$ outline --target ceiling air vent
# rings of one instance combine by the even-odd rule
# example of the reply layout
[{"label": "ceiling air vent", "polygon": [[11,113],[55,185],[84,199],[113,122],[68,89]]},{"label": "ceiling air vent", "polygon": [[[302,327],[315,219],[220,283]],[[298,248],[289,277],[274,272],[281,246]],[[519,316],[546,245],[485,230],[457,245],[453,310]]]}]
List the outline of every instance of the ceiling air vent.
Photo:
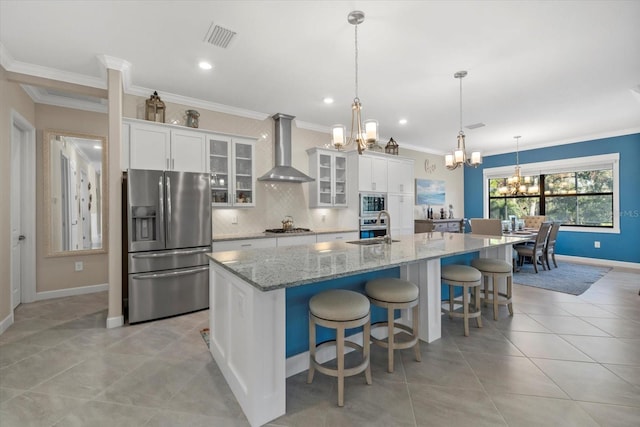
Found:
[{"label": "ceiling air vent", "polygon": [[222,48],[227,48],[229,44],[236,34],[236,32],[230,30],[217,25],[212,22],[203,40],[203,41]]},{"label": "ceiling air vent", "polygon": [[466,128],[471,130],[474,129],[475,129],[486,126],[485,125],[485,124],[481,122],[473,124],[472,124],[465,126]]}]

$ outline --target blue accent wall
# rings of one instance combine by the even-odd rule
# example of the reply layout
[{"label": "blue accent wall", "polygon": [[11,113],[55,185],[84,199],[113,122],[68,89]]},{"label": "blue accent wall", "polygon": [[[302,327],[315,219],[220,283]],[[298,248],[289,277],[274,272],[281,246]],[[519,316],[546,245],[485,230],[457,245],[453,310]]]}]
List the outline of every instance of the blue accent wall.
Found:
[{"label": "blue accent wall", "polygon": [[[523,151],[519,152],[520,163],[523,164],[606,154],[619,153],[620,159],[619,167],[620,193],[620,234],[560,231],[556,245],[556,254],[627,262],[640,263],[640,134],[627,135]],[[464,202],[466,218],[483,218],[483,168],[492,168],[515,164],[515,152],[511,153],[485,157],[481,166],[477,168],[464,168]],[[593,248],[596,240],[601,242],[601,249]]]}]

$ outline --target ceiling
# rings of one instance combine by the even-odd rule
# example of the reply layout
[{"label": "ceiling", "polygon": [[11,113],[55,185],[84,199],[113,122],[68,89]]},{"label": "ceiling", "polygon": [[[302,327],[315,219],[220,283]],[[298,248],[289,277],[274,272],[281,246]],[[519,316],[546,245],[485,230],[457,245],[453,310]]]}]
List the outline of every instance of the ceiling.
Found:
[{"label": "ceiling", "polygon": [[[0,0],[0,61],[7,70],[106,88],[105,68],[100,55],[125,61],[125,92],[148,96],[156,89],[164,100],[259,118],[280,112],[294,115],[298,126],[328,131],[334,123],[350,126],[351,105],[354,95],[354,26],[346,22],[349,11],[363,10],[367,18],[358,28],[359,48],[359,96],[364,108],[363,117],[379,120],[381,140],[393,137],[400,145],[438,154],[454,149],[460,124],[460,86],[453,73],[465,69],[469,75],[462,80],[462,120],[467,139],[467,149],[490,154],[515,151],[514,135],[521,135],[520,149],[640,132],[640,2],[636,1],[157,1],[47,1]],[[203,41],[212,23],[237,33],[225,49]],[[209,60],[215,67],[207,72],[197,67],[198,61]],[[336,101],[329,106],[322,101],[328,95]],[[486,126],[470,129],[465,127],[479,122]]]}]

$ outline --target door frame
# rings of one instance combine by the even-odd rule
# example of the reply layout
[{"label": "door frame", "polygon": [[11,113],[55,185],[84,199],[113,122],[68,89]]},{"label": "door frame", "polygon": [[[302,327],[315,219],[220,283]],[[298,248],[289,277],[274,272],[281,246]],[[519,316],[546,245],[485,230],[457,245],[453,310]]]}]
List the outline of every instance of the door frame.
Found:
[{"label": "door frame", "polygon": [[[23,234],[27,236],[21,249],[21,302],[28,303],[36,300],[36,131],[34,126],[18,112],[11,109],[11,150],[13,150],[13,126],[20,130],[22,136],[19,142],[23,144],[21,152],[21,191],[23,196],[19,202],[21,204],[20,208]],[[13,292],[11,292],[11,305],[13,308]],[[11,199],[9,203],[15,203]],[[10,279],[10,287],[13,284]]]}]

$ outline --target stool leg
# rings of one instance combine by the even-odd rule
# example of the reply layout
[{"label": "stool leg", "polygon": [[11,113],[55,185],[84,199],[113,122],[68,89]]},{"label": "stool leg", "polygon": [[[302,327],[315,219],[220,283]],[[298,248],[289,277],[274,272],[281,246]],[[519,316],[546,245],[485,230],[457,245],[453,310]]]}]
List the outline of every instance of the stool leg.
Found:
[{"label": "stool leg", "polygon": [[483,274],[483,306],[486,306],[489,292],[489,278],[488,276]]},{"label": "stool leg", "polygon": [[344,338],[345,332],[344,327],[340,326],[336,330],[336,356],[338,371],[337,375],[338,381],[338,406],[343,407],[344,405]]},{"label": "stool leg", "polygon": [[[507,277],[507,297],[510,301],[512,298],[512,276],[510,275],[508,276]],[[511,317],[512,315],[513,317],[513,306],[512,302],[509,302],[507,306]]]},{"label": "stool leg", "polygon": [[449,318],[452,318],[451,313],[454,309],[454,289],[452,285],[449,285]]},{"label": "stool leg", "polygon": [[387,308],[388,334],[388,372],[393,373],[394,371],[394,350],[395,346],[394,321],[394,315],[395,310],[392,308]]},{"label": "stool leg", "polygon": [[468,318],[469,312],[469,289],[467,286],[463,286],[463,316],[464,330],[464,334],[465,336],[469,336],[469,316]]},{"label": "stool leg", "polygon": [[498,284],[496,280],[496,276],[492,275],[493,297],[493,310],[494,320],[498,320],[498,308],[499,304],[498,297]]},{"label": "stool leg", "polygon": [[[473,293],[475,297],[475,307],[476,305],[478,311],[481,311],[480,305],[480,296],[479,287],[475,287]],[[476,318],[477,324],[479,328],[483,328],[482,321],[482,317],[481,315],[477,317]],[[493,284],[494,288],[495,286],[495,281]]]},{"label": "stool leg", "polygon": [[365,378],[368,385],[372,384],[371,368],[370,357],[370,342],[371,324],[369,320],[363,327],[363,357],[370,360],[367,363],[367,367],[365,371]]},{"label": "stool leg", "polygon": [[312,383],[315,371],[315,367],[314,363],[316,354],[316,342],[315,344],[316,337],[315,322],[312,315],[309,313],[309,368],[307,382],[308,384]]},{"label": "stool leg", "polygon": [[[412,321],[412,325],[414,336],[417,338],[419,338],[419,305],[413,306]],[[419,339],[418,339],[414,347],[416,361],[421,362],[421,355],[420,348]]]}]

